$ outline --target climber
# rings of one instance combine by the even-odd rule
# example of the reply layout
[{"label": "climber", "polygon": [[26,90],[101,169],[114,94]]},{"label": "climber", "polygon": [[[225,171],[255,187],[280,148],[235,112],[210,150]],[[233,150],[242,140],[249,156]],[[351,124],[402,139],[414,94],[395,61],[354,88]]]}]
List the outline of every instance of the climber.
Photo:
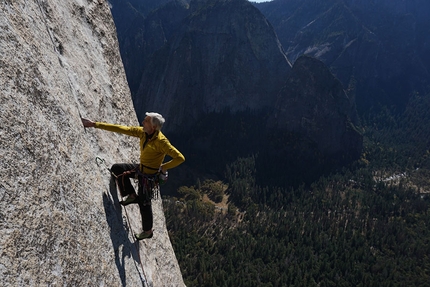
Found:
[{"label": "climber", "polygon": [[[167,170],[176,167],[186,160],[184,157],[169,141],[161,131],[163,125],[165,120],[160,114],[152,112],[147,112],[141,126],[124,126],[100,122],[94,122],[90,120],[82,118],[83,125],[87,128],[92,127],[106,130],[140,138],[140,164],[122,163],[118,163],[113,165],[110,170],[115,175],[120,192],[122,197],[127,199],[120,202],[123,206],[133,203],[138,203],[140,209],[142,221],[142,232],[134,235],[137,240],[152,238],[153,234],[153,218],[151,202],[154,192],[158,192],[158,187],[157,175],[161,175],[167,178]],[[130,180],[129,179],[139,177],[138,193],[137,195]],[[167,154],[172,159],[163,163],[164,159]]]}]

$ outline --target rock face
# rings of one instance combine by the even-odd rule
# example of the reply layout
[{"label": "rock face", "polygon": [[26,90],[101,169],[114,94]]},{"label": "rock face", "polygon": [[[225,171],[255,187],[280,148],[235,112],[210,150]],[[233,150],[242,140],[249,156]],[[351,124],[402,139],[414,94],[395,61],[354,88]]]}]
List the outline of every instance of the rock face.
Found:
[{"label": "rock face", "polygon": [[93,129],[84,131],[79,116],[129,125],[137,123],[119,53],[115,30],[107,2],[101,0],[87,1],[32,1],[17,0],[0,2],[0,84],[2,88],[0,100],[0,168],[2,172],[0,176],[0,286],[141,286],[144,280],[148,286],[184,286],[183,280],[166,229],[160,200],[154,202],[155,238],[138,244],[133,241],[131,233],[139,231],[140,217],[137,207],[127,208],[127,218],[119,205],[115,184],[105,166],[96,164],[95,157],[105,158],[109,165],[115,162],[132,162],[138,160],[138,142],[127,137]]}]

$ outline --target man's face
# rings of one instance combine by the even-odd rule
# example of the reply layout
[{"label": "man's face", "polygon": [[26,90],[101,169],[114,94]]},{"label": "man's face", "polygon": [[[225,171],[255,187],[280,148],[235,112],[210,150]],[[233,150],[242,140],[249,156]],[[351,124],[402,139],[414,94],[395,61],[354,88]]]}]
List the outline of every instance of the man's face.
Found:
[{"label": "man's face", "polygon": [[150,116],[146,116],[142,123],[144,131],[149,134],[152,134],[155,130],[155,126],[153,126],[151,122],[151,118]]}]

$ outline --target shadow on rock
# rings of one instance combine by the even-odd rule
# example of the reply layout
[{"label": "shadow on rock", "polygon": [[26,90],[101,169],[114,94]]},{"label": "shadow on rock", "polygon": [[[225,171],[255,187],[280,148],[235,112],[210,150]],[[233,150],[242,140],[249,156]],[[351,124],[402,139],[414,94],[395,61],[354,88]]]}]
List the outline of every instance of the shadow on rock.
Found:
[{"label": "shadow on rock", "polygon": [[125,258],[132,256],[138,273],[140,274],[137,263],[138,265],[140,263],[139,254],[139,246],[137,242],[135,243],[130,240],[128,235],[129,227],[126,216],[122,216],[122,211],[121,206],[119,203],[117,188],[115,178],[111,177],[109,188],[111,198],[105,193],[103,193],[103,201],[107,222],[110,228],[110,233],[115,255],[115,261],[121,280],[122,286],[126,286],[126,279]]}]

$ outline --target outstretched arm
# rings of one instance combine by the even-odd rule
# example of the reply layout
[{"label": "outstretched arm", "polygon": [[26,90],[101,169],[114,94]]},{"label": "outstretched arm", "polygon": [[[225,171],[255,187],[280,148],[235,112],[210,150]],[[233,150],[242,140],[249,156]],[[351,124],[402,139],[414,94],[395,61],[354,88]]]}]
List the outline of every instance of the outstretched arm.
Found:
[{"label": "outstretched arm", "polygon": [[97,128],[109,131],[114,132],[125,134],[131,136],[137,137],[141,137],[143,133],[143,128],[138,126],[123,126],[119,125],[100,122],[94,122],[90,120],[83,118],[81,118],[83,125],[85,128],[90,127]]}]

